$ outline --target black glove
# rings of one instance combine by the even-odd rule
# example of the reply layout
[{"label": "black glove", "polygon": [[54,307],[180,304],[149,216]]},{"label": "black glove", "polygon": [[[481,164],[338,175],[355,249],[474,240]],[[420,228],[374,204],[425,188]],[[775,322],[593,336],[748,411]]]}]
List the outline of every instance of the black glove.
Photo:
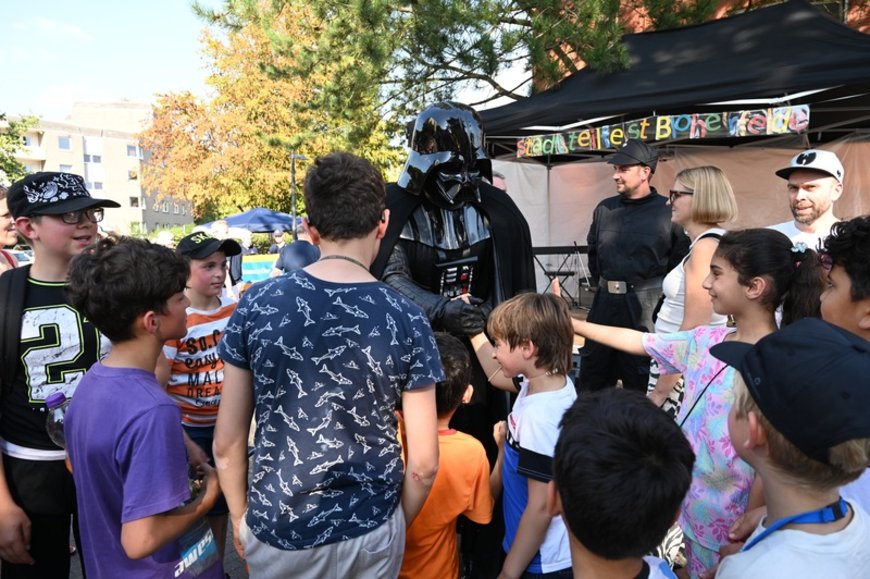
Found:
[{"label": "black glove", "polygon": [[451,300],[444,305],[436,322],[445,330],[452,334],[459,336],[469,336],[484,332],[486,325],[486,313],[478,306],[484,302],[480,298],[469,297],[470,305],[461,299]]},{"label": "black glove", "polygon": [[484,319],[485,324],[493,310],[493,306],[489,300],[482,300],[478,298],[471,298],[472,300],[476,300],[479,302],[478,306],[482,314]]}]

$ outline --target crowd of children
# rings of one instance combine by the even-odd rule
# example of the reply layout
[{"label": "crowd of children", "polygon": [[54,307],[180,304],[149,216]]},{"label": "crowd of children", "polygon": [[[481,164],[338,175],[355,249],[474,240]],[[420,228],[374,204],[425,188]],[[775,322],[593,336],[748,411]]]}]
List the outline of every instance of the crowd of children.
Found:
[{"label": "crowd of children", "polygon": [[[17,228],[35,251],[34,266],[9,270],[0,277],[0,350],[3,360],[0,413],[0,555],[3,579],[68,577],[71,524],[89,577],[221,577],[229,513],[237,551],[250,560],[252,576],[338,576],[461,577],[457,518],[487,525],[500,501],[504,521],[503,551],[492,554],[503,578],[675,578],[670,565],[651,555],[676,520],[684,535],[689,577],[870,577],[870,388],[870,216],[836,223],[817,251],[768,228],[731,231],[721,237],[702,285],[716,313],[734,323],[668,333],[645,333],[573,320],[564,301],[550,294],[523,293],[499,304],[471,343],[491,384],[512,394],[512,412],[492,432],[499,451],[492,466],[479,440],[450,428],[452,414],[472,396],[469,354],[460,339],[432,332],[421,311],[367,272],[389,219],[381,176],[370,164],[352,155],[334,154],[315,161],[305,185],[311,237],[324,251],[319,262],[255,286],[239,303],[224,296],[228,258],[242,252],[238,243],[195,232],[173,250],[130,238],[98,240],[97,224],[111,201],[91,198],[80,176],[40,172],[10,186],[6,201]],[[600,344],[653,359],[664,372],[683,374],[686,392],[676,422],[640,393],[620,389],[578,394],[569,376],[575,332]],[[65,425],[67,449],[58,449],[45,434],[43,400],[55,390],[72,397]],[[247,434],[252,415],[256,420],[252,481],[248,482]],[[353,197],[354,212],[341,209]]]}]

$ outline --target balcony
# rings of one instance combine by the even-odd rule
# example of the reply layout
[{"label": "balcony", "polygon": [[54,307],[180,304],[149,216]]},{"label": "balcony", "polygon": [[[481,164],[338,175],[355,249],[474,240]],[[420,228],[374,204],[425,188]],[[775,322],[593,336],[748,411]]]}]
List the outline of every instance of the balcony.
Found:
[{"label": "balcony", "polygon": [[22,161],[46,161],[46,152],[43,147],[35,146],[24,146],[16,152],[15,157]]}]

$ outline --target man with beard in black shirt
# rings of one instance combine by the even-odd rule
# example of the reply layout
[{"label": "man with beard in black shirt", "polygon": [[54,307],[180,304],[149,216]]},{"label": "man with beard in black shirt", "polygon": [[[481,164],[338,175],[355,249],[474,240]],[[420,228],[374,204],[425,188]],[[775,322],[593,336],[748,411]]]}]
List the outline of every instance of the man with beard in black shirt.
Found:
[{"label": "man with beard in black shirt", "polygon": [[[656,150],[640,140],[629,139],[626,144],[606,161],[614,167],[614,179],[618,195],[604,200],[594,210],[592,223],[587,237],[589,269],[592,283],[598,287],[588,318],[590,322],[654,332],[652,315],[662,291],[662,279],[688,252],[689,240],[683,231],[671,222],[671,210],[666,197],[660,196],[650,183],[658,158]],[[619,378],[625,388],[646,393],[649,373],[649,357],[626,354],[587,339],[582,351],[579,384],[579,390],[598,390],[613,386]]]}]

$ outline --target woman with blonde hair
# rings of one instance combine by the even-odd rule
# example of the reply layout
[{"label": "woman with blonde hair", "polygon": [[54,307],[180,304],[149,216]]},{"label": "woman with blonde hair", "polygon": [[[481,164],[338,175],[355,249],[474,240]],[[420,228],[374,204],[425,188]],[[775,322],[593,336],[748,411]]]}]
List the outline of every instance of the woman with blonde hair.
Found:
[{"label": "woman with blonde hair", "polygon": [[[701,284],[709,272],[711,259],[725,230],[720,227],[722,223],[733,221],[737,215],[737,203],[730,183],[722,170],[714,166],[702,166],[681,170],[675,177],[674,184],[669,193],[669,203],[672,209],[672,222],[683,227],[691,242],[689,253],[680,264],[668,273],[663,282],[663,300],[655,322],[655,333],[672,333],[705,325],[725,326],[726,317],[713,312],[710,296]],[[683,391],[680,374],[660,374],[658,365],[652,360],[648,393],[649,398],[673,417],[677,415]]]}]

